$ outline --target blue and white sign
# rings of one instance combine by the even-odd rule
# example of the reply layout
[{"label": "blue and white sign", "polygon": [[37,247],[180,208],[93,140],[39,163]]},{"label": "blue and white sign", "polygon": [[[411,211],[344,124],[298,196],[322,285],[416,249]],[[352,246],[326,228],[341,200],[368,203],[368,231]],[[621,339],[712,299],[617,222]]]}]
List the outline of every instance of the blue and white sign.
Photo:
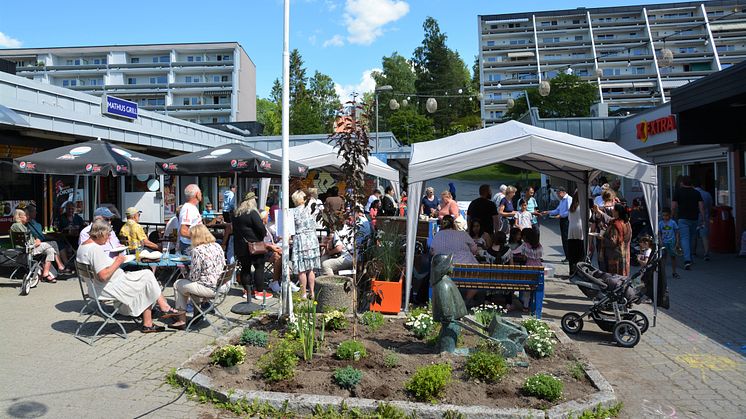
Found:
[{"label": "blue and white sign", "polygon": [[125,118],[133,120],[138,118],[138,107],[137,103],[114,97],[106,95],[102,95],[102,114]]}]

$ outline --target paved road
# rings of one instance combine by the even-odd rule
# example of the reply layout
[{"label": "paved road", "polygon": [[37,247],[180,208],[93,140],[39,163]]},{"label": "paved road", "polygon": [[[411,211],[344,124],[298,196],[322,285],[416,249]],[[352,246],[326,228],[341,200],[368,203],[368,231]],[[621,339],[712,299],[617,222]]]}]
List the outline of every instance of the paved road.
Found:
[{"label": "paved road", "polygon": [[[4,321],[0,323],[0,389],[0,417],[35,417],[56,418],[89,417],[134,418],[158,408],[148,418],[186,418],[220,414],[210,408],[181,398],[170,404],[180,394],[163,382],[167,372],[213,339],[211,329],[189,334],[178,332],[145,335],[133,330],[128,340],[107,336],[91,347],[71,337],[79,321],[80,295],[76,281],[42,284],[26,297],[19,297],[16,285],[0,278],[0,303]],[[727,418],[746,418],[746,377],[744,363],[746,352],[746,261],[727,255],[716,255],[711,263],[696,262],[692,271],[682,271],[682,279],[671,284],[671,309],[658,315],[657,327],[649,329],[636,349],[622,349],[614,346],[609,335],[586,321],[586,331],[576,338],[582,350],[610,381],[625,404],[624,417]],[[576,288],[561,280],[552,280],[548,283],[545,319],[556,320],[567,311],[585,308],[588,302]],[[548,262],[559,260],[559,241],[553,224],[541,232]],[[229,306],[238,301],[239,297],[234,295],[225,303]],[[566,273],[567,265],[557,265],[558,274]],[[642,306],[643,311],[651,313],[651,306]]]},{"label": "paved road", "polygon": [[[206,408],[184,397],[169,405],[180,394],[163,381],[166,373],[213,340],[212,329],[206,328],[197,333],[171,332],[144,335],[137,331],[133,323],[128,324],[129,337],[125,340],[112,335],[102,338],[91,347],[72,337],[80,319],[78,312],[82,306],[77,279],[50,284],[41,284],[25,297],[18,296],[18,287],[4,279],[0,279],[0,304],[4,318],[0,325],[0,389],[0,417],[82,418],[87,417],[133,418],[158,408],[148,418],[183,418],[198,417]],[[226,303],[228,307],[239,300],[241,296],[231,296]]]},{"label": "paved road", "polygon": [[[746,418],[746,308],[746,260],[727,255],[715,254],[711,262],[695,261],[692,271],[680,271],[682,279],[669,283],[671,309],[658,311],[657,326],[651,327],[634,349],[625,349],[616,347],[610,334],[602,331],[592,322],[585,321],[584,332],[574,338],[580,345],[583,352],[608,379],[625,405],[623,416],[633,418]],[[588,306],[588,301],[576,287],[563,280],[553,280],[549,286],[544,318],[558,321],[566,311],[580,311]],[[541,240],[549,242],[547,251],[549,260],[559,260],[558,237],[554,228],[543,228]],[[652,319],[652,305],[641,305],[641,309]],[[558,265],[557,274],[567,274],[567,265]]]}]

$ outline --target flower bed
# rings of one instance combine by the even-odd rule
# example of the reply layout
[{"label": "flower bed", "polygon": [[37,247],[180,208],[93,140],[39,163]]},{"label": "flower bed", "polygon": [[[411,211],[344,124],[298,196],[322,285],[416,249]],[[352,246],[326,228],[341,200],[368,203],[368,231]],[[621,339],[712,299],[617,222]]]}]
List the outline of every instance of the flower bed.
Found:
[{"label": "flower bed", "polygon": [[[244,391],[265,391],[360,398],[388,401],[413,401],[470,406],[547,409],[569,400],[585,398],[598,391],[585,376],[579,376],[576,371],[578,356],[576,349],[568,344],[553,340],[553,353],[539,358],[528,357],[529,367],[511,366],[512,360],[508,360],[507,370],[499,369],[488,378],[475,374],[473,366],[485,359],[472,359],[471,371],[468,357],[434,352],[432,335],[419,339],[414,336],[412,321],[407,328],[404,318],[386,319],[384,326],[373,331],[364,327],[358,327],[358,336],[354,339],[362,345],[346,343],[342,348],[348,352],[351,346],[353,355],[341,360],[337,353],[341,343],[352,339],[351,330],[325,330],[323,342],[317,344],[315,352],[309,361],[303,361],[301,345],[296,340],[284,338],[285,331],[273,317],[267,316],[252,327],[257,330],[267,332],[269,336],[269,346],[246,346],[246,358],[242,364],[226,368],[210,362],[209,354],[193,358],[185,367],[200,371],[210,379],[215,390],[227,392],[237,389]],[[562,395],[551,401],[527,393],[526,381],[537,374],[548,374],[562,381]],[[275,356],[294,369],[291,378],[267,379],[271,377],[287,376],[267,374],[262,368],[268,364],[258,360],[272,359],[272,351],[283,351]],[[464,331],[462,344],[470,348],[479,347],[480,339]],[[438,380],[437,388],[419,389],[414,387],[420,382],[430,384]],[[284,358],[293,350],[298,361],[295,365]],[[417,380],[412,378],[425,376],[435,379]],[[232,344],[239,344],[238,336]],[[437,365],[442,367],[425,369]]]}]

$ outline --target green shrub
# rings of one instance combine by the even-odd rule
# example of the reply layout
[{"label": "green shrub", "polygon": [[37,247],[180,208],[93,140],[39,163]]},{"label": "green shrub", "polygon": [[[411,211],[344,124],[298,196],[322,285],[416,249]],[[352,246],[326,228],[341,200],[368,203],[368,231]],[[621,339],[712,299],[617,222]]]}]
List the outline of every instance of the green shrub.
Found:
[{"label": "green shrub", "polygon": [[245,328],[240,338],[240,344],[261,347],[266,347],[268,342],[268,335],[266,332],[248,328]]},{"label": "green shrub", "polygon": [[492,340],[484,339],[480,339],[476,346],[476,350],[479,351],[493,353],[500,355],[504,355],[504,348],[501,343]]},{"label": "green shrub", "polygon": [[531,333],[528,337],[524,345],[524,348],[528,354],[536,358],[542,358],[551,356],[554,352],[555,344],[553,338],[543,335]]},{"label": "green shrub", "polygon": [[505,359],[502,356],[495,353],[478,351],[468,356],[465,368],[465,372],[469,378],[483,381],[489,383],[493,383],[499,381],[506,373],[508,369]]},{"label": "green shrub", "polygon": [[353,340],[348,340],[341,343],[338,347],[336,351],[336,358],[343,360],[353,360],[357,357],[358,359],[366,357],[367,353],[365,348],[361,342]]},{"label": "green shrub", "polygon": [[487,328],[494,318],[502,316],[502,310],[499,306],[492,304],[488,304],[474,309],[474,316],[475,320]]},{"label": "green shrub", "polygon": [[388,419],[411,419],[415,417],[414,415],[407,415],[403,410],[396,407],[388,403],[384,402],[379,402],[375,411],[375,418]]},{"label": "green shrub", "polygon": [[262,377],[266,380],[272,382],[284,380],[293,377],[299,358],[296,353],[298,350],[298,343],[288,340],[282,340],[273,348],[267,353],[260,357],[257,364],[262,373]]},{"label": "green shrub", "polygon": [[374,332],[381,328],[385,322],[384,316],[380,312],[367,311],[361,316],[361,320],[362,324],[366,326],[366,329],[370,332]]},{"label": "green shrub", "polygon": [[384,363],[385,367],[390,368],[394,368],[398,366],[399,366],[400,362],[398,355],[394,352],[388,351],[384,356]]},{"label": "green shrub", "polygon": [[578,419],[606,419],[618,417],[624,404],[620,402],[608,408],[604,408],[600,403],[592,410],[587,410],[582,412]]},{"label": "green shrub", "polygon": [[323,314],[323,318],[326,328],[330,330],[345,330],[349,326],[349,322],[347,318],[342,310],[335,310]]},{"label": "green shrub", "polygon": [[434,364],[417,369],[417,370],[410,380],[405,383],[405,388],[416,400],[421,401],[436,402],[443,392],[451,379],[451,374],[452,370],[450,364]]},{"label": "green shrub", "polygon": [[447,410],[447,411],[443,413],[442,418],[445,419],[467,419],[466,415],[457,411],[451,410]]},{"label": "green shrub", "polygon": [[538,334],[538,335],[551,337],[552,333],[550,328],[548,324],[544,321],[533,318],[525,320],[520,324],[525,328],[529,335],[532,334]]},{"label": "green shrub", "polygon": [[523,392],[527,395],[532,396],[552,402],[556,401],[562,397],[563,387],[563,383],[558,379],[549,374],[539,373],[527,378],[522,388]]},{"label": "green shrub", "polygon": [[243,363],[246,357],[246,351],[245,347],[237,345],[227,345],[216,349],[212,354],[210,358],[212,363],[225,367],[229,367]]},{"label": "green shrub", "polygon": [[568,371],[575,380],[580,381],[584,379],[586,375],[583,364],[579,361],[575,361],[568,366]]},{"label": "green shrub", "polygon": [[408,317],[405,324],[414,334],[416,338],[420,339],[424,339],[428,337],[432,332],[435,324],[431,315],[426,313],[422,313],[415,316],[413,315]]},{"label": "green shrub", "polygon": [[351,390],[358,385],[362,378],[363,373],[359,370],[350,366],[343,368],[339,368],[335,370],[333,376],[333,380],[339,387],[344,389]]}]

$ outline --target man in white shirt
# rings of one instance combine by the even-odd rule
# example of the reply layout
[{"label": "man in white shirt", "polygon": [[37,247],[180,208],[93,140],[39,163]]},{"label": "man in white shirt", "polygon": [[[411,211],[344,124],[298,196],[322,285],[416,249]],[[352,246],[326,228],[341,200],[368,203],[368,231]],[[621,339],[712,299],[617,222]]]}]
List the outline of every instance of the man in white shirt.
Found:
[{"label": "man in white shirt", "polygon": [[375,189],[372,195],[370,195],[366,204],[365,208],[365,212],[368,213],[370,212],[370,208],[374,201],[382,199],[381,198],[381,191],[377,189]]},{"label": "man in white shirt", "polygon": [[191,244],[190,229],[193,225],[202,224],[202,218],[197,206],[202,199],[202,193],[198,185],[194,184],[186,185],[184,192],[187,201],[181,207],[179,214],[179,239],[177,248],[184,254],[189,255],[191,248]]},{"label": "man in white shirt", "polygon": [[351,249],[342,241],[352,232],[348,226],[344,226],[343,229],[328,237],[325,244],[322,249],[324,253],[321,260],[322,271],[323,275],[333,275],[338,274],[340,270],[348,270],[352,268],[352,261]]}]

